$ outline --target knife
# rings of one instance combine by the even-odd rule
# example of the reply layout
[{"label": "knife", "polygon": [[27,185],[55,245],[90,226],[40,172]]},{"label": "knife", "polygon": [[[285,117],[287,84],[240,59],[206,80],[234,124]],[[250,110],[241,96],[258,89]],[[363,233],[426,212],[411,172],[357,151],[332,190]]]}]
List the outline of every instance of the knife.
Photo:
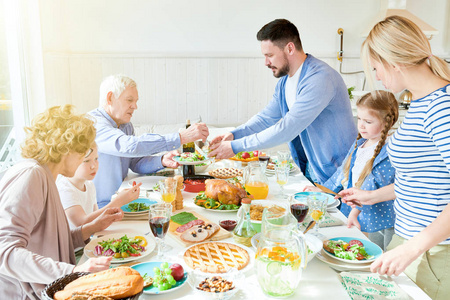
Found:
[{"label": "knife", "polygon": [[328,188],[317,183],[314,183],[314,185],[324,192],[330,194],[335,195],[333,196],[338,196],[340,200],[341,196],[341,195],[329,189]]}]

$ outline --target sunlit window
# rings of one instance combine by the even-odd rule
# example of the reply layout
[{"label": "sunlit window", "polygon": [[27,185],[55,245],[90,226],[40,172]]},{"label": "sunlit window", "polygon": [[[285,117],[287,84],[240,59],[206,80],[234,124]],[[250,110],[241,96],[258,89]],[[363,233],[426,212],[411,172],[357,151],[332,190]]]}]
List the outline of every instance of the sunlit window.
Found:
[{"label": "sunlit window", "polygon": [[3,146],[9,134],[13,127],[13,117],[11,101],[11,97],[10,80],[8,63],[7,54],[4,17],[4,10],[0,8],[0,145]]}]

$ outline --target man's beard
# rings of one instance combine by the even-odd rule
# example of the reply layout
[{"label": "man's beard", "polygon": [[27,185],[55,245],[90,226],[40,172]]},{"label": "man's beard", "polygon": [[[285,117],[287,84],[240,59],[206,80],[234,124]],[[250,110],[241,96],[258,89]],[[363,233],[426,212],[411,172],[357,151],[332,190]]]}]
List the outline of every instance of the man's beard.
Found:
[{"label": "man's beard", "polygon": [[277,69],[279,71],[273,73],[274,77],[279,78],[288,75],[290,70],[290,67],[287,59],[285,55],[284,65],[281,66],[281,68]]}]

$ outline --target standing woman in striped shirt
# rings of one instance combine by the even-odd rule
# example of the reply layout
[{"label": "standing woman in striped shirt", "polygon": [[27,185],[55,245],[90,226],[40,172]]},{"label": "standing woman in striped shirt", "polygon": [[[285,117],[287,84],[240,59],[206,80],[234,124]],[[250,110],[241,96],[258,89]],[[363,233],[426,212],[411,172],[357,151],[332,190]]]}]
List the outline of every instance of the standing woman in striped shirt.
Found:
[{"label": "standing woman in striped shirt", "polygon": [[413,94],[413,100],[401,126],[389,141],[388,152],[391,163],[396,170],[395,184],[373,191],[365,191],[353,188],[341,192],[344,202],[352,205],[359,204],[370,205],[396,198],[394,206],[396,215],[395,234],[386,252],[371,265],[371,271],[389,275],[398,275],[403,271],[433,299],[445,299],[450,293],[450,197],[450,112],[450,70],[445,61],[433,55],[427,38],[416,24],[405,18],[397,16],[391,16],[375,25],[362,46],[361,53],[367,76],[371,76],[370,67],[376,72],[376,79],[381,81],[385,87],[396,94],[406,88]]}]

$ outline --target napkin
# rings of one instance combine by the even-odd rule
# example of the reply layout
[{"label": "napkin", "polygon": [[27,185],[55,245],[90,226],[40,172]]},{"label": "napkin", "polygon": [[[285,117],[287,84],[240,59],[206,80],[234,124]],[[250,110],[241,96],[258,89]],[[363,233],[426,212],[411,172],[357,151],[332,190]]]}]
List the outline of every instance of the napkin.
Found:
[{"label": "napkin", "polygon": [[403,300],[407,300],[411,299],[408,294],[399,287],[391,278],[371,273],[341,272],[340,275],[344,287],[352,300],[390,299]]},{"label": "napkin", "polygon": [[[319,226],[320,228],[324,227],[339,226],[344,224],[344,221],[336,217],[332,216],[329,212],[325,212],[325,213],[322,220],[320,222]],[[308,216],[302,224],[305,229],[312,219],[310,215],[308,215]]]}]

